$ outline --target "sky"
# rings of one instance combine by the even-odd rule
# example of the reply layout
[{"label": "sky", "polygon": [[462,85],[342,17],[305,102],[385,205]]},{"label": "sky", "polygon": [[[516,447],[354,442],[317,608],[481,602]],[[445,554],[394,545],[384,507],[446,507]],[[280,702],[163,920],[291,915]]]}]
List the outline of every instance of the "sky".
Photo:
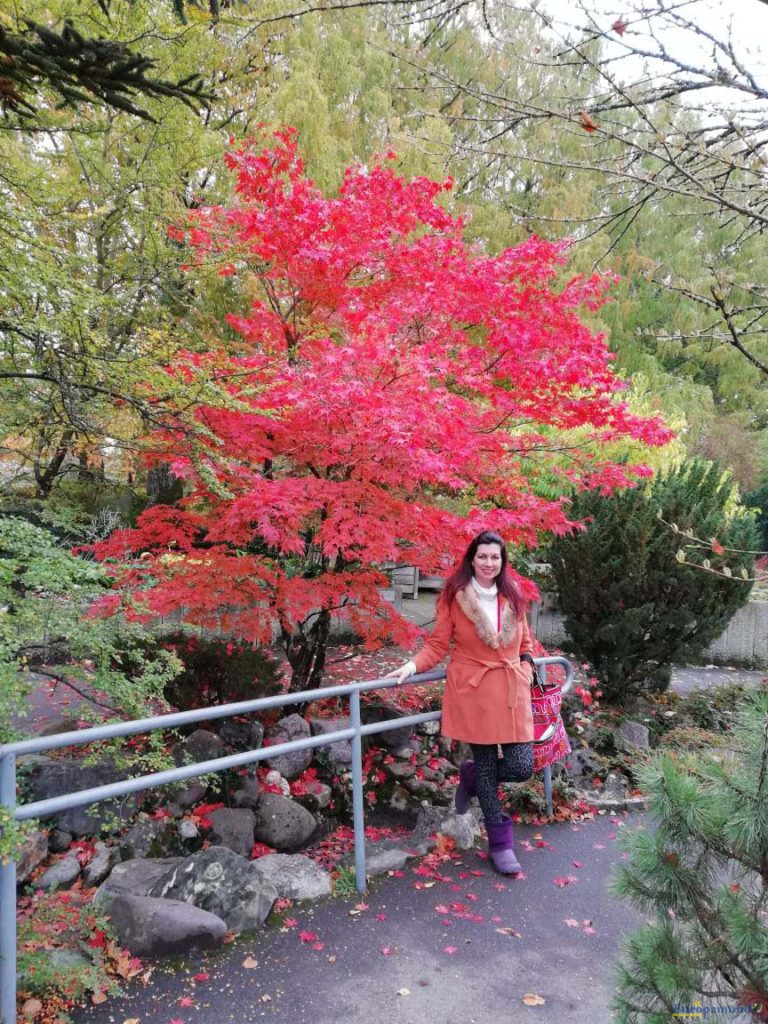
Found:
[{"label": "sky", "polygon": [[[660,3],[677,9],[679,13],[719,40],[726,40],[730,32],[735,53],[760,86],[768,92],[768,4],[753,0],[630,0],[539,0],[539,7],[548,11],[561,31],[589,25],[589,20],[579,8],[583,4],[592,12],[600,27],[608,30],[606,38],[609,54],[616,56],[623,52],[622,43],[637,44],[647,50],[656,51],[656,46],[646,26],[634,24],[620,37],[609,29],[617,19],[632,23],[632,12],[641,7],[654,8]],[[659,37],[665,48],[679,60],[695,67],[713,67],[712,44],[693,31],[674,28],[668,25],[660,28]],[[720,89],[692,95],[687,99],[693,103],[700,98],[714,107],[744,109],[745,105],[755,108],[755,98],[733,90]],[[621,62],[613,67],[626,83],[639,79],[646,72],[661,73],[661,63],[644,61],[637,57],[622,57]],[[766,116],[766,102],[758,103],[761,118]],[[656,20],[656,27],[664,26],[663,22]]]}]

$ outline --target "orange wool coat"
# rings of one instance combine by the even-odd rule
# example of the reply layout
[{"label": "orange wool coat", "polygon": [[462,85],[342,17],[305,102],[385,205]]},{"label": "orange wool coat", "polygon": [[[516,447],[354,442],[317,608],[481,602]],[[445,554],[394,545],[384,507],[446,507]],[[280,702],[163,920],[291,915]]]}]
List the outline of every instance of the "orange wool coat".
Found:
[{"label": "orange wool coat", "polygon": [[485,615],[470,585],[459,592],[448,608],[442,600],[438,602],[435,630],[414,659],[417,672],[425,672],[439,664],[453,645],[448,663],[442,714],[442,733],[455,740],[480,744],[530,742],[534,739],[530,690],[532,675],[531,665],[520,661],[520,654],[532,652],[531,634],[525,618],[517,619],[509,603],[501,596],[501,631],[497,632]]}]

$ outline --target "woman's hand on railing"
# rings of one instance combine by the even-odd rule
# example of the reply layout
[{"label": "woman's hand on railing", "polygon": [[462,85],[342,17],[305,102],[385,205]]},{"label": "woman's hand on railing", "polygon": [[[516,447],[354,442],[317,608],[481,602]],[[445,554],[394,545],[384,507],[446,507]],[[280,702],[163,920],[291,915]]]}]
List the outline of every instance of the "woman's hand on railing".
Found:
[{"label": "woman's hand on railing", "polygon": [[398,668],[393,670],[383,677],[386,679],[394,679],[397,685],[401,685],[406,679],[415,674],[416,668],[414,662],[409,660],[403,665]]}]

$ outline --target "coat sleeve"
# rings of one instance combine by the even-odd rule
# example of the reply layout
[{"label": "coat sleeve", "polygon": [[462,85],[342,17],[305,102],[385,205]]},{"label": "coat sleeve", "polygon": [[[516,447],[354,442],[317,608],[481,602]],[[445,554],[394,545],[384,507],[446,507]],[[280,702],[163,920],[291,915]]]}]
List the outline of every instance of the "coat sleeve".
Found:
[{"label": "coat sleeve", "polygon": [[437,603],[437,618],[434,630],[420,651],[413,659],[417,673],[429,671],[440,663],[449,651],[453,634],[453,622],[450,608],[442,600]]},{"label": "coat sleeve", "polygon": [[532,660],[527,660],[533,658],[533,640],[527,620],[523,615],[522,622],[522,628],[519,652],[521,659],[521,665],[526,669],[530,677],[529,681],[532,682],[533,678],[534,665]]},{"label": "coat sleeve", "polygon": [[533,656],[533,642],[530,630],[526,617],[522,616],[522,628],[520,645],[519,650],[519,655],[527,654]]}]

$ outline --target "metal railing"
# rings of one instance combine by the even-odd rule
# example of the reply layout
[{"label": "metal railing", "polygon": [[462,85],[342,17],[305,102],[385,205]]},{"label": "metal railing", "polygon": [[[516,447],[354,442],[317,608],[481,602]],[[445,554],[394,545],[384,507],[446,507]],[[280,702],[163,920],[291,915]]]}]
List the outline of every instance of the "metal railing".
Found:
[{"label": "metal railing", "polygon": [[[415,714],[362,725],[360,694],[399,685],[392,679],[381,679],[281,695],[184,712],[104,725],[0,746],[0,806],[7,808],[12,819],[22,821],[47,817],[72,808],[87,805],[215,772],[246,765],[294,751],[326,746],[342,740],[350,740],[352,751],[352,793],[356,887],[363,894],[366,890],[363,784],[362,771],[362,738],[395,729],[440,720],[441,711]],[[16,760],[20,756],[187,725],[197,722],[243,715],[278,707],[337,697],[349,698],[349,728],[175,768],[21,805],[16,801]],[[13,860],[0,864],[0,1024],[14,1024],[16,1011],[16,866]],[[534,659],[545,679],[547,666],[558,665],[565,669],[564,694],[572,687],[573,670],[569,661],[561,656]],[[439,669],[410,677],[403,685],[423,684],[445,679],[445,670]],[[548,812],[552,810],[551,770],[548,765],[543,774]]]}]

